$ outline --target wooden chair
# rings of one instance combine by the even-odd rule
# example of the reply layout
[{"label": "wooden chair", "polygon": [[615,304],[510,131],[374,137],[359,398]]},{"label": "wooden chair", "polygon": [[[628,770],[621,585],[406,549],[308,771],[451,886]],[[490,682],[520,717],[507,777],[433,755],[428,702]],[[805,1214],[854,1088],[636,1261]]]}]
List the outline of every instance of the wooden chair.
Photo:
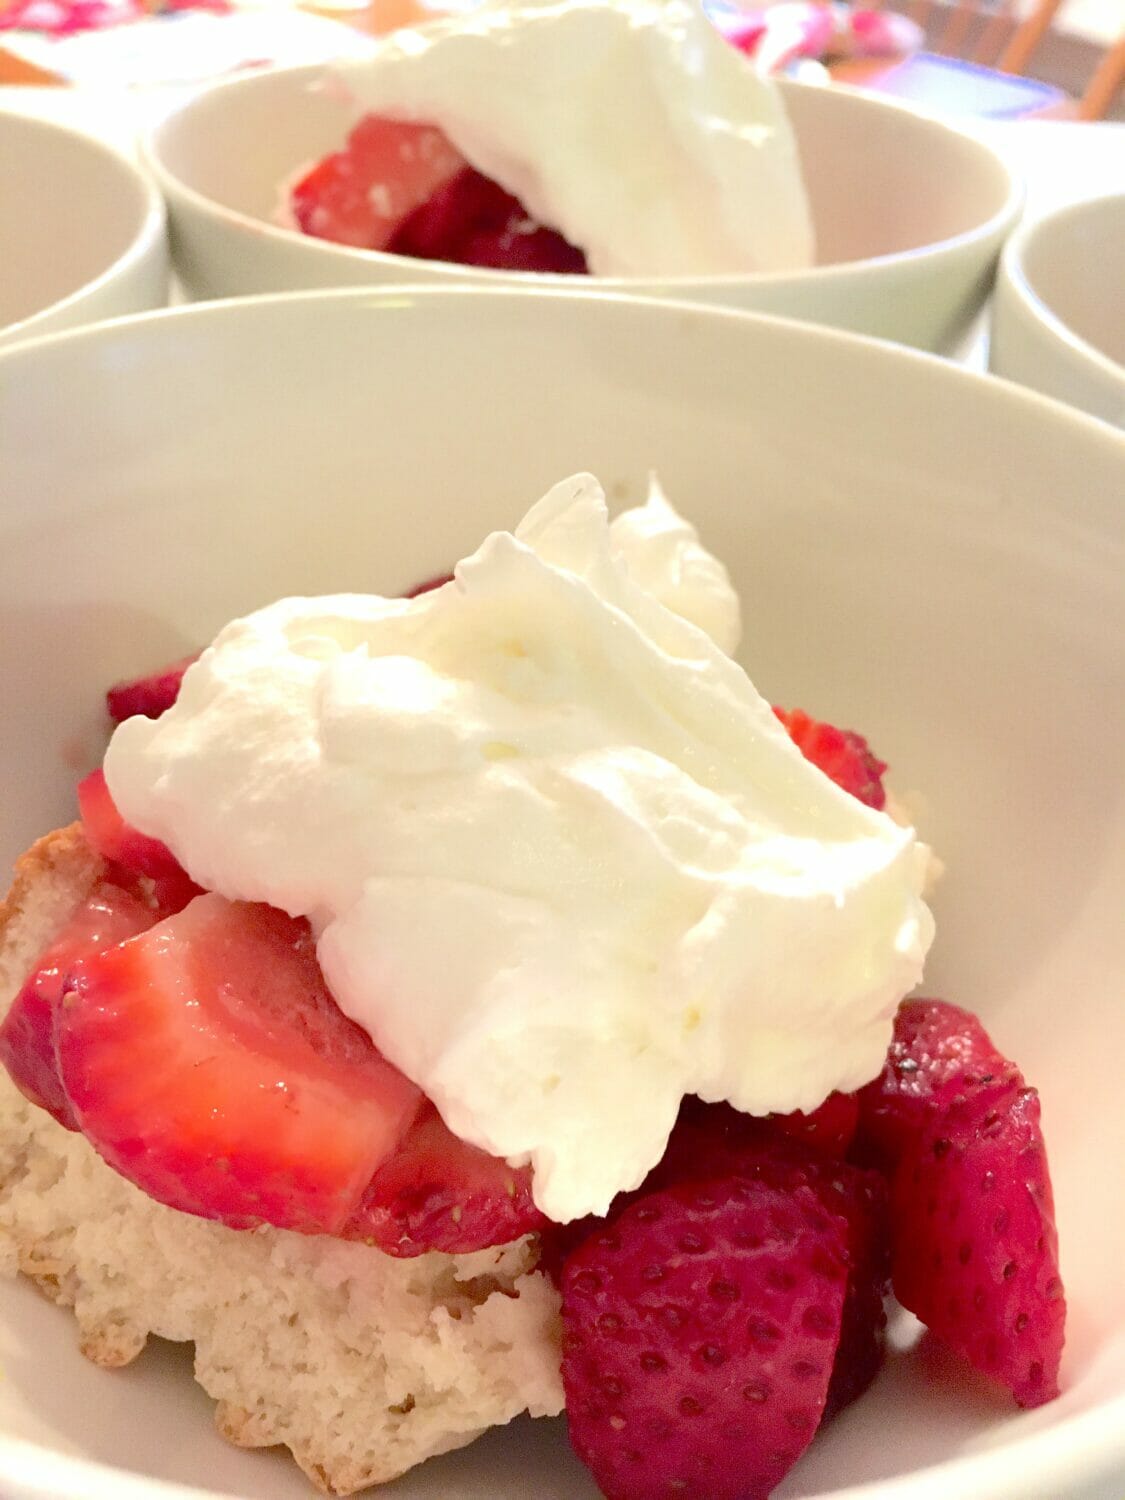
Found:
[{"label": "wooden chair", "polygon": [[[1048,32],[1064,0],[1039,0],[1023,18],[1017,15],[1017,0],[899,0],[892,5],[928,31],[932,51],[1015,74],[1023,73]],[[1076,103],[1076,117],[1091,120],[1104,116],[1125,80],[1125,26],[1118,40],[1107,47]],[[878,8],[885,0],[861,0],[869,8]]]}]

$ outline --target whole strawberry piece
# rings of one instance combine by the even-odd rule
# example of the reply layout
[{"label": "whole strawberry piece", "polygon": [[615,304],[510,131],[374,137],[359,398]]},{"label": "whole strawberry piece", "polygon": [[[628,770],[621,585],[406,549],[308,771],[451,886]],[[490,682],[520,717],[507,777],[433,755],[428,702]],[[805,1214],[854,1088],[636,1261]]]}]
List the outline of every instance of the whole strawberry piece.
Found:
[{"label": "whole strawberry piece", "polygon": [[783,1190],[764,1182],[731,1177],[679,1185],[638,1199],[570,1254],[562,1274],[564,1347],[562,1370],[571,1440],[609,1500],[663,1500],[672,1493],[693,1500],[764,1500],[807,1447],[821,1419],[840,1330],[847,1270],[841,1227],[809,1189]]},{"label": "whole strawberry piece", "polygon": [[774,712],[804,756],[844,790],[872,808],[882,810],[886,800],[882,777],[887,768],[886,763],[876,757],[864,737],[853,731],[840,729],[832,725],[815,720],[802,710],[785,710],[775,706]]},{"label": "whole strawberry piece", "polygon": [[1064,1337],[1065,1301],[1059,1269],[1052,1193],[1040,1123],[1039,1099],[1035,1089],[1011,1087],[998,1093],[985,1089],[951,1104],[934,1124],[906,1147],[892,1181],[893,1284],[896,1295],[929,1329],[978,1368],[1008,1386],[1021,1406],[1034,1407],[1058,1395],[1058,1372]]},{"label": "whole strawberry piece", "polygon": [[80,962],[69,977],[56,1017],[56,1044],[61,1080],[80,1128],[103,1159],[155,1199],[188,1212],[243,1228],[263,1222],[311,1233],[337,1233],[354,1212],[371,1177],[401,1142],[421,1106],[421,1093],[382,1057],[365,1032],[344,1017],[324,985],[308,925],[270,907],[205,895],[136,938]]},{"label": "whole strawberry piece", "polygon": [[106,699],[109,716],[116,724],[136,715],[157,718],[176,702],[185,671],[199,658],[197,653],[172,663],[146,676],[119,682],[106,691]]},{"label": "whole strawberry piece", "polygon": [[546,1221],[533,1202],[529,1168],[511,1169],[505,1162],[459,1139],[448,1128],[432,1105],[427,1103],[395,1154],[373,1175],[358,1209],[341,1232],[342,1237],[366,1241],[397,1257],[412,1257],[433,1250],[459,1255],[506,1243],[543,1226]]}]

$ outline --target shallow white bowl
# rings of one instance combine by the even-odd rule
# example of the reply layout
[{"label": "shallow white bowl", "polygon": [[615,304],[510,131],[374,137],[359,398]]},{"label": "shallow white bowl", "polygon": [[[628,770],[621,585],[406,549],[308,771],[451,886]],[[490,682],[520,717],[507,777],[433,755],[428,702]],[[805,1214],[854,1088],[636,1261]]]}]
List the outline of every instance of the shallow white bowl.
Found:
[{"label": "shallow white bowl", "polygon": [[[601,289],[700,301],[802,318],[944,352],[956,348],[990,289],[997,252],[1019,215],[1023,189],[991,149],[946,125],[867,94],[786,82],[782,86],[799,142],[817,235],[819,265],[803,272],[657,279],[598,279]],[[149,159],[170,205],[176,268],[191,297],[203,297],[410,280],[420,283],[564,286],[574,278],[483,270],[343,247],[280,227],[276,221],[283,179],[342,143],[356,113],[339,91],[316,87],[325,70],[306,68],[247,76],[220,83],[194,98],[156,128],[147,145]]]},{"label": "shallow white bowl", "polygon": [[156,308],[167,300],[168,275],[164,206],[159,194],[137,165],[86,134],[13,111],[0,110],[0,346],[106,318]]},{"label": "shallow white bowl", "polygon": [[990,349],[990,368],[996,373],[1077,406],[1125,429],[1125,193],[1071,205],[1021,229],[1006,248],[996,286]]},{"label": "shallow white bowl", "polygon": [[[0,359],[0,597],[3,603],[0,858],[71,815],[73,782],[105,744],[100,691],[110,681],[181,655],[232,616],[286,591],[397,590],[446,566],[493,528],[510,526],[553,479],[584,466],[601,475],[616,505],[641,495],[651,467],[731,569],[746,606],[744,662],[767,695],[865,730],[892,765],[896,787],[925,794],[921,825],[949,866],[935,902],[939,930],[927,987],[977,1009],[1043,1092],[1072,1313],[1061,1400],[1024,1414],[926,1342],[894,1357],[871,1391],[816,1441],[777,1496],[872,1500],[1118,1500],[1125,1489],[1125,1216],[1118,1171],[1125,1154],[1125,1092],[1112,1085],[1114,1061],[1125,1055],[1119,903],[1125,884],[1125,596],[1125,437],[1052,402],[928,358],[813,328],[671,303],[473,290],[344,292],[184,309],[48,340]],[[210,1405],[189,1383],[187,1354],[163,1345],[117,1375],[93,1369],[77,1355],[71,1318],[20,1284],[0,1286],[0,1491],[7,1500],[186,1500],[183,1491],[285,1500],[307,1495],[305,1481],[278,1456],[229,1451],[210,1428]],[[585,1500],[594,1494],[555,1423],[522,1422],[417,1471],[387,1492],[403,1500]]]}]

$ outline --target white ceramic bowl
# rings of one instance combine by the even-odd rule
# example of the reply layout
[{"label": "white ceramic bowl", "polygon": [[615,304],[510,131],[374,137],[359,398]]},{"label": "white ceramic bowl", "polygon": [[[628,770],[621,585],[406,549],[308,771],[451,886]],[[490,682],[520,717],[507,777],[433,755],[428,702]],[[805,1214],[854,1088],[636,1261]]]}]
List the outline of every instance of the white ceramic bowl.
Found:
[{"label": "white ceramic bowl", "polygon": [[136,164],[86,134],[14,111],[0,110],[0,345],[162,305],[167,299],[168,274],[164,206],[158,192]]},{"label": "white ceramic bowl", "polygon": [[996,286],[990,347],[990,367],[994,372],[1072,404],[1125,429],[1125,193],[1070,205],[1019,230],[1006,248]]},{"label": "white ceramic bowl", "polygon": [[[977,1009],[1042,1090],[1072,1312],[1061,1400],[1024,1414],[927,1343],[895,1356],[868,1395],[823,1434],[776,1494],[789,1500],[1119,1500],[1125,1489],[1125,1214],[1118,1167],[1125,1156],[1125,1097],[1112,1071],[1125,1051],[1120,905],[1125,882],[1125,662],[1125,437],[1058,404],[915,354],[809,327],[666,302],[466,289],[342,292],[185,309],[44,341],[0,360],[0,593],[3,603],[0,857],[71,815],[73,781],[104,746],[100,692],[107,682],[183,654],[230,617],[286,591],[399,590],[471,549],[490,528],[510,526],[553,479],[584,466],[601,475],[616,505],[641,495],[651,467],[731,569],[746,606],[744,661],[765,693],[867,731],[903,790],[924,792],[923,828],[949,867],[935,899],[938,933],[927,986]],[[215,1434],[182,1350],[154,1348],[132,1370],[108,1375],[78,1357],[71,1318],[19,1283],[0,1286],[0,1492],[9,1500],[186,1500],[203,1495],[308,1500],[307,1483],[278,1456],[230,1451]],[[593,1492],[554,1422],[520,1422],[393,1485],[395,1500],[590,1500]]]},{"label": "white ceramic bowl", "polygon": [[[940,351],[955,349],[990,289],[997,252],[1020,212],[1022,188],[992,150],[951,127],[875,97],[842,89],[785,83],[783,87],[801,151],[818,239],[818,266],[801,272],[663,279],[599,279],[601,289],[702,301],[802,318]],[[148,143],[148,157],[169,203],[176,268],[191,297],[206,297],[394,281],[563,286],[573,278],[482,270],[343,247],[280,227],[274,220],[282,180],[342,142],[356,114],[338,90],[317,88],[323,69],[306,68],[247,76],[218,84],[187,103],[156,128]]]}]

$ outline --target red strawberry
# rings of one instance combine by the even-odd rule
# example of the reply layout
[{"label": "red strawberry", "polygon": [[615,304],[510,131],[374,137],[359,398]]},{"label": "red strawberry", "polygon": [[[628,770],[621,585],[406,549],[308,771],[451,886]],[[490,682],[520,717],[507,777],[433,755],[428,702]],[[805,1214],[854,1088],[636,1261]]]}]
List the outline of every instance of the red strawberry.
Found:
[{"label": "red strawberry", "polygon": [[391,253],[432,260],[456,261],[462,248],[474,231],[486,224],[499,228],[508,216],[508,205],[515,202],[494,182],[471,167],[466,166],[432,194],[400,223],[386,246]]},{"label": "red strawberry", "polygon": [[21,1093],[71,1130],[79,1128],[59,1077],[55,1052],[55,1014],[69,970],[81,959],[108,949],[154,926],[159,914],[138,896],[104,880],[99,883],[44,954],[12,1004],[0,1028],[0,1058]]},{"label": "red strawberry", "polygon": [[884,1303],[890,1286],[890,1235],[887,1182],[881,1174],[842,1166],[834,1171],[825,1167],[817,1183],[822,1201],[841,1215],[847,1225],[846,1240],[849,1259],[849,1277],[843,1312],[841,1336],[826,1402],[825,1421],[863,1394],[882,1367],[885,1351],[886,1312]]},{"label": "red strawberry", "polygon": [[107,710],[116,724],[137,715],[156,719],[176,701],[184,673],[199,658],[197,653],[172,663],[151,674],[115,684],[106,693]]},{"label": "red strawberry", "polygon": [[646,1189],[706,1176],[729,1175],[759,1180],[786,1192],[804,1189],[816,1192],[825,1208],[840,1219],[849,1259],[849,1274],[841,1338],[829,1390],[826,1415],[831,1416],[864,1392],[883,1363],[886,1321],[884,1298],[889,1288],[890,1252],[886,1180],[877,1172],[865,1171],[809,1150],[798,1138],[777,1130],[778,1116],[763,1120],[743,1114],[726,1105],[708,1105],[686,1098],[662,1162],[650,1177]]},{"label": "red strawberry", "polygon": [[587,270],[584,254],[555,231],[532,220],[521,203],[492,180],[468,166],[440,188],[401,223],[386,246],[390,252],[414,257],[522,271],[583,273]]},{"label": "red strawberry", "polygon": [[1037,1406],[1058,1394],[1058,1371],[1064,1337],[1065,1301],[1059,1272],[1051,1187],[1040,1124],[1038,1095],[1034,1089],[1010,1087],[1002,1091],[982,1090],[951,1105],[932,1127],[907,1145],[892,1183],[893,1281],[896,1295],[930,1330],[981,1370],[1006,1384],[1022,1407]]},{"label": "red strawberry", "polygon": [[721,1177],[644,1196],[584,1242],[569,1258],[562,1276],[564,1347],[562,1370],[571,1440],[609,1500],[662,1500],[672,1493],[697,1500],[764,1500],[808,1445],[821,1419],[841,1323],[846,1270],[840,1227],[808,1188],[784,1191],[763,1182]]},{"label": "red strawberry", "polygon": [[459,1255],[511,1241],[544,1225],[545,1219],[532,1202],[530,1169],[510,1169],[506,1163],[462,1141],[451,1132],[428,1102],[398,1150],[375,1174],[359,1208],[341,1232],[344,1238],[365,1240],[400,1258],[414,1256],[433,1250]]},{"label": "red strawberry", "polygon": [[403,594],[403,598],[415,598],[439,588],[452,581],[454,576],[451,572],[443,575],[438,575],[427,579],[415,585]]},{"label": "red strawberry", "polygon": [[[693,1096],[685,1097],[663,1157],[646,1184],[664,1185],[685,1179],[758,1170],[762,1162],[772,1162],[775,1169],[785,1168],[830,1173],[836,1170],[843,1154],[842,1143],[850,1140],[850,1121],[855,1118],[854,1097],[833,1093],[817,1111],[760,1117],[747,1115],[726,1104],[707,1104]],[[821,1149],[824,1142],[833,1149]]]},{"label": "red strawberry", "polygon": [[885,804],[885,792],[881,778],[888,766],[873,754],[865,738],[853,731],[844,730],[814,720],[801,710],[785,710],[775,706],[774,711],[803,755],[843,789],[870,807],[881,810]]},{"label": "red strawberry", "polygon": [[843,1159],[855,1136],[859,1118],[859,1103],[855,1094],[846,1094],[836,1091],[829,1095],[821,1105],[809,1112],[794,1111],[788,1114],[772,1114],[766,1118],[771,1127],[804,1143],[819,1153],[838,1159]]},{"label": "red strawberry", "polygon": [[582,275],[588,272],[585,254],[556,231],[535,222],[517,204],[517,210],[509,221],[499,230],[474,234],[467,242],[457,259],[464,264],[503,270],[539,273]]},{"label": "red strawberry", "polygon": [[385,1061],[364,1032],[343,1016],[323,984],[308,926],[271,908],[205,895],[143,935],[77,966],[56,1018],[61,1078],[80,1127],[103,1158],[152,1197],[187,1212],[242,1227],[264,1222],[303,1231],[337,1233],[355,1209],[369,1179],[403,1139],[421,1104],[420,1092]]},{"label": "red strawberry", "polygon": [[304,233],[355,247],[383,250],[399,224],[466,164],[445,134],[433,126],[366,116],[352,129],[344,149],[323,158],[291,190],[290,204],[296,221]]},{"label": "red strawberry", "polygon": [[1004,1090],[1022,1086],[1024,1080],[1015,1064],[1006,1059],[995,1047],[977,1016],[941,1000],[917,999],[902,1002],[897,1013],[891,1045],[881,1074],[859,1092],[861,1146],[879,1159],[894,1163],[915,1137],[938,1124],[942,1116],[960,1099],[984,1091]]},{"label": "red strawberry", "polygon": [[161,842],[139,832],[124,821],[112,799],[103,772],[100,768],[87,775],[79,784],[77,790],[79,809],[85,833],[92,847],[107,861],[122,866],[125,870],[157,879],[172,878],[188,879],[169,849]]}]

